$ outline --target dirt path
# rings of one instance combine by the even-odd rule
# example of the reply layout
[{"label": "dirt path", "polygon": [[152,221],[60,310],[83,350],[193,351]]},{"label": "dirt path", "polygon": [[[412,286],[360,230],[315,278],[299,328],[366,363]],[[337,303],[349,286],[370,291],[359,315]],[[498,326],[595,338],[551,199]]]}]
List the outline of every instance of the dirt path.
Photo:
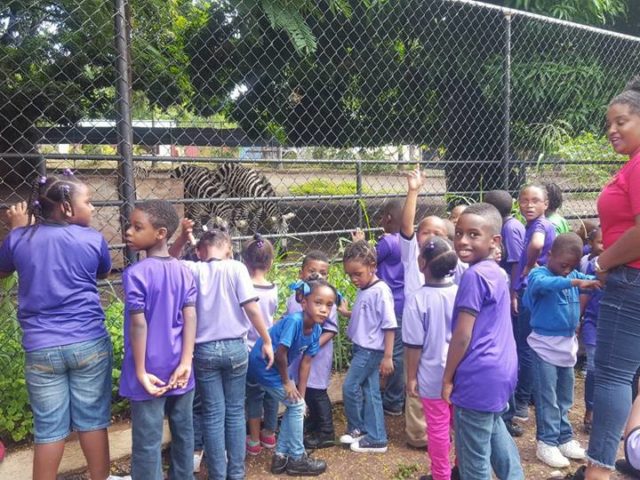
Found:
[{"label": "dirt path", "polygon": [[[407,447],[404,438],[404,419],[400,417],[385,417],[390,443],[388,452],[382,455],[370,454],[359,454],[337,447],[318,451],[312,455],[327,461],[329,470],[320,478],[330,480],[415,480],[428,472],[426,453]],[[525,426],[525,435],[517,440],[518,445],[527,480],[544,480],[555,470],[542,464],[535,458],[535,424],[534,413],[532,408],[529,421]],[[271,453],[265,450],[260,456],[247,458],[247,479],[259,480],[292,478],[285,475],[275,476],[269,473]],[[584,447],[588,445],[588,436],[582,432],[583,398],[583,379],[580,373],[576,379],[576,400],[570,416],[577,438]],[[345,430],[345,421],[342,407],[339,403],[334,409],[334,418],[338,435]],[[129,471],[128,458],[112,464],[113,473],[125,473]],[[58,480],[88,480],[86,471],[62,477]],[[620,480],[628,477],[616,473],[611,477],[615,480]],[[197,476],[197,480],[206,480],[206,474],[204,470]],[[571,471],[579,466],[579,462],[572,462]],[[620,448],[618,458],[623,456],[622,448]]]}]

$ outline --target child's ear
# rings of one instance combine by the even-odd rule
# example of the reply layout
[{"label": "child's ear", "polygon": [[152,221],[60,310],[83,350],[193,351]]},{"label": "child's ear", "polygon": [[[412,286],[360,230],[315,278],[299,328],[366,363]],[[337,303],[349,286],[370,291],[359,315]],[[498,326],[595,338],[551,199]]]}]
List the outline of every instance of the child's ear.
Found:
[{"label": "child's ear", "polygon": [[500,248],[502,242],[502,238],[501,235],[493,235],[492,238],[492,250],[494,251]]},{"label": "child's ear", "polygon": [[168,231],[166,227],[160,227],[160,228],[156,230],[156,235],[157,239],[163,239],[167,238]]}]

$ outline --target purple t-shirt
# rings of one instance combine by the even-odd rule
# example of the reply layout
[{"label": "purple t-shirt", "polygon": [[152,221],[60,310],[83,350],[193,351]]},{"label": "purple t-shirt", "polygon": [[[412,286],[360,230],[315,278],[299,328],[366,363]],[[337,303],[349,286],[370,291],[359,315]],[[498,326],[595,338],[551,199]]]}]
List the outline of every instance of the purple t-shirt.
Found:
[{"label": "purple t-shirt", "polygon": [[[258,296],[258,303],[266,328],[269,329],[273,324],[273,320],[278,304],[278,292],[277,287],[274,283],[270,285],[254,285],[254,287]],[[251,350],[259,336],[254,326],[250,322],[250,327],[247,336],[247,345],[249,350]]]},{"label": "purple t-shirt", "polygon": [[8,273],[18,271],[18,309],[17,316],[23,331],[22,344],[25,351],[29,352],[45,348],[72,344],[108,336],[104,324],[104,316],[97,287],[97,276],[110,272],[111,261],[107,243],[99,232],[89,227],[45,223],[35,227],[17,228],[10,232],[0,247],[0,271]]},{"label": "purple t-shirt", "polygon": [[[316,389],[328,389],[330,382],[333,363],[333,338],[320,347],[318,354],[312,359],[307,386]],[[334,304],[329,316],[322,326],[322,330],[338,334],[338,325],[337,308]],[[287,299],[285,316],[287,316],[302,311],[302,306],[295,300],[295,293]],[[290,377],[298,384],[299,377],[299,367],[301,358],[298,358],[291,363],[289,370]]]},{"label": "purple t-shirt", "polygon": [[[585,345],[596,346],[597,319],[600,307],[600,303],[604,294],[604,289],[596,289],[588,292],[589,298],[583,316],[583,324],[581,330],[581,334],[582,340]],[[586,267],[583,273],[587,275],[595,275],[595,261],[597,257],[595,257],[588,261]]]},{"label": "purple t-shirt", "polygon": [[384,351],[384,342],[385,330],[396,330],[397,326],[392,295],[388,286],[383,281],[379,280],[366,287],[358,290],[347,329],[347,334],[354,344],[364,348],[380,351]]},{"label": "purple t-shirt", "polygon": [[543,248],[538,258],[537,263],[540,267],[546,265],[547,260],[551,247],[556,236],[555,226],[543,216],[541,216],[527,224],[525,228],[525,235],[522,253],[518,265],[518,273],[516,283],[514,290],[519,291],[527,287],[527,278],[521,276],[527,263],[527,250],[532,238],[535,233],[541,233],[545,236]]},{"label": "purple t-shirt", "polygon": [[504,410],[511,395],[515,388],[517,377],[517,356],[511,321],[509,288],[506,276],[495,261],[488,259],[471,265],[462,278],[455,301],[452,330],[455,331],[459,313],[465,311],[476,315],[470,344],[455,373],[453,390],[451,398],[453,404],[459,407],[485,412],[500,412]]},{"label": "purple t-shirt", "polygon": [[442,382],[451,335],[452,316],[454,303],[458,288],[454,283],[450,282],[445,284],[425,285],[418,290],[413,297],[406,301],[403,315],[402,332],[402,339],[406,348],[420,348],[422,352],[418,368],[418,381],[419,393],[422,398],[441,399]]},{"label": "purple t-shirt", "polygon": [[258,300],[258,296],[252,282],[246,266],[239,261],[228,259],[223,260],[213,259],[205,262],[182,261],[184,265],[193,273],[198,291],[197,306],[197,315],[198,321],[196,337],[196,344],[208,342],[233,339],[246,338],[251,324],[242,307],[249,302]]},{"label": "purple t-shirt", "polygon": [[377,276],[389,286],[393,294],[395,311],[397,318],[401,318],[403,310],[404,298],[404,269],[401,257],[400,244],[400,233],[393,234],[385,234],[380,237],[376,246],[377,258]]},{"label": "purple t-shirt", "polygon": [[[171,257],[149,257],[125,269],[123,276],[125,303],[124,342],[125,349],[120,382],[120,395],[135,401],[141,401],[153,399],[139,382],[136,375],[134,359],[130,337],[131,315],[135,313],[144,313],[147,326],[145,365],[146,371],[154,375],[164,382],[168,382],[171,375],[180,363],[182,352],[184,320],[183,307],[195,306],[197,293],[193,275],[178,260]],[[180,389],[169,390],[164,396],[179,395],[194,389],[194,379],[192,370],[187,386]]]},{"label": "purple t-shirt", "polygon": [[500,265],[507,273],[510,277],[512,269],[520,262],[524,246],[525,230],[524,225],[519,221],[513,217],[509,217],[503,224],[501,231],[502,243],[504,250]]}]

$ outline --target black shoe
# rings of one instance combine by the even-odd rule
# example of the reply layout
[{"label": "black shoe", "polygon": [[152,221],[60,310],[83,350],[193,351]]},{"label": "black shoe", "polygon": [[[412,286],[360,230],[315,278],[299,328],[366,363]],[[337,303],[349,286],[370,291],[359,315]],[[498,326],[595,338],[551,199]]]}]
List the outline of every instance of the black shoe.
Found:
[{"label": "black shoe", "polygon": [[271,469],[271,473],[275,475],[282,474],[286,471],[289,461],[289,457],[282,455],[278,454],[274,454],[272,457]]},{"label": "black shoe", "polygon": [[509,433],[512,437],[520,437],[524,434],[524,430],[518,425],[511,421],[505,421],[505,425]]},{"label": "black shoe", "polygon": [[454,466],[452,469],[451,474],[451,480],[459,480],[461,479],[458,466]]},{"label": "black shoe", "polygon": [[300,459],[296,460],[290,458],[286,466],[286,471],[287,475],[296,476],[316,476],[326,472],[326,461],[310,458],[305,452]]},{"label": "black shoe", "polygon": [[585,476],[586,466],[582,466],[577,469],[575,473],[570,473],[564,476],[558,476],[548,477],[547,480],[585,480]]},{"label": "black shoe", "polygon": [[304,439],[304,443],[305,449],[313,450],[318,449],[328,448],[336,446],[335,437],[333,436],[317,434],[313,434],[308,436]]},{"label": "black shoe", "polygon": [[636,469],[625,459],[620,459],[615,462],[615,466],[616,470],[626,475],[636,479],[640,479],[640,470]]}]

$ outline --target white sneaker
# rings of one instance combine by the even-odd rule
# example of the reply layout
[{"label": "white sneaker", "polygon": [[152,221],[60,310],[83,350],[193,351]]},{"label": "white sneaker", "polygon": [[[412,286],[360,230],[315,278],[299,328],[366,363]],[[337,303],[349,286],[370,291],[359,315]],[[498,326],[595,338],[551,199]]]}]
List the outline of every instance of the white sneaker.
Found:
[{"label": "white sneaker", "polygon": [[350,444],[350,448],[352,451],[360,453],[386,453],[388,447],[386,443],[382,444],[374,444],[370,442],[365,438],[362,438],[357,441]]},{"label": "white sneaker", "polygon": [[540,461],[553,468],[564,468],[570,466],[569,460],[563,455],[558,447],[545,444],[544,442],[538,441],[537,443],[536,456]]},{"label": "white sneaker", "polygon": [[204,451],[202,450],[200,451],[195,451],[193,455],[193,471],[194,473],[198,473],[200,472]]},{"label": "white sneaker", "polygon": [[132,477],[128,475],[126,476],[121,476],[111,475],[105,480],[132,480]]},{"label": "white sneaker", "polygon": [[350,445],[364,437],[364,434],[363,434],[357,429],[354,430],[345,434],[340,437],[340,443],[346,445]]},{"label": "white sneaker", "polygon": [[565,457],[576,460],[582,460],[586,458],[586,454],[585,449],[581,447],[577,440],[571,440],[558,446],[560,451]]}]

